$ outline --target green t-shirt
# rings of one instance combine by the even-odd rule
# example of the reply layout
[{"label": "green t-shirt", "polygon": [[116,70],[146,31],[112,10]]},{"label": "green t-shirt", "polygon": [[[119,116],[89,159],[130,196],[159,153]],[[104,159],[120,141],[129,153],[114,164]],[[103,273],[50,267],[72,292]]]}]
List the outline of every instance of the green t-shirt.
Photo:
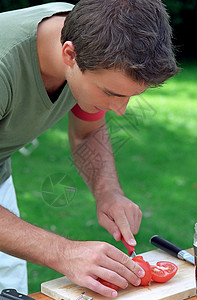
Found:
[{"label": "green t-shirt", "polygon": [[52,103],[45,89],[40,72],[37,54],[37,28],[39,23],[43,18],[51,16],[56,13],[70,11],[74,6],[64,2],[55,2],[29,8],[17,10],[0,14],[0,75],[0,185],[11,175],[10,157],[13,153],[31,141],[45,131],[65,115],[76,104],[67,83],[55,103]]}]

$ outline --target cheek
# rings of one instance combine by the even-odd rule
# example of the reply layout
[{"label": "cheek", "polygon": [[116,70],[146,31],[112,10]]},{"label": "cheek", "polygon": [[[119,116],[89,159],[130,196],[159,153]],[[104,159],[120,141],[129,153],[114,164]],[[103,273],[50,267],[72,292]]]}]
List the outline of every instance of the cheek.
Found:
[{"label": "cheek", "polygon": [[93,103],[97,102],[99,97],[98,98],[98,93],[96,92],[96,88],[92,87],[91,84],[86,83],[85,85],[81,86],[81,88],[82,94],[81,94],[83,98],[83,101],[87,103]]},{"label": "cheek", "polygon": [[81,82],[75,82],[77,81],[69,83],[69,86],[73,95],[73,96],[77,102],[77,103],[86,105],[90,105],[98,102],[101,98],[96,91],[96,88],[93,88],[90,84]]},{"label": "cheek", "polygon": [[82,94],[82,89],[80,87],[80,83],[79,85],[77,80],[71,80],[73,79],[69,80],[68,79],[68,84],[72,94],[77,103],[78,103],[80,98],[81,98]]},{"label": "cheek", "polygon": [[82,107],[88,107],[97,106],[102,106],[107,107],[109,100],[95,84],[95,83],[90,80],[83,75],[82,75],[78,73],[76,74],[71,74],[71,76],[67,77],[68,84],[70,88],[72,94],[78,104]]}]

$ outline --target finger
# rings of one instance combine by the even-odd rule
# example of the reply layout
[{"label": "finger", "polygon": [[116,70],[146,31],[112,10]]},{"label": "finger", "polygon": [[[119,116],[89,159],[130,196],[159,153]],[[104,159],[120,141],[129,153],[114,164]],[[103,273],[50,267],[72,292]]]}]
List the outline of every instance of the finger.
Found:
[{"label": "finger", "polygon": [[102,267],[98,268],[95,273],[96,273],[97,277],[102,279],[119,287],[123,289],[127,288],[128,284],[127,280],[122,276],[115,272],[116,271],[111,270],[111,266],[114,270],[116,268],[112,265],[114,264],[110,264],[110,266]]},{"label": "finger", "polygon": [[[143,271],[139,266],[138,264],[133,261],[130,257],[125,254],[124,260],[123,258],[124,263],[128,260],[132,260],[132,263],[128,265],[132,270],[133,271],[123,264],[117,261],[110,259],[108,259],[106,265],[104,262],[103,264],[103,268],[99,268],[99,277],[120,287],[124,290],[128,285],[128,281],[132,284],[136,286],[140,284],[139,278],[143,277],[145,273],[139,275],[138,273]],[[106,269],[108,269],[107,271],[106,273]],[[137,274],[134,273],[136,272]]]},{"label": "finger", "polygon": [[142,216],[142,212],[139,208],[138,206],[138,211],[136,215],[135,213],[135,225],[134,232],[132,233],[137,234],[138,232],[141,224]]},{"label": "finger", "polygon": [[[133,277],[133,274],[138,277],[141,278],[145,275],[144,270],[135,262],[127,255],[118,249],[112,246],[107,249],[106,255],[112,259],[115,267],[115,262],[115,261],[122,265],[123,266],[119,269],[116,269],[116,272],[119,272],[119,274],[130,282],[133,283],[133,279],[136,280],[136,277]],[[107,263],[110,264],[110,260],[108,260]],[[114,269],[114,267],[112,266],[111,267],[113,271]],[[104,264],[106,260],[102,262]],[[127,272],[129,269],[129,273]],[[116,267],[117,268],[117,264]],[[126,273],[126,277],[125,275]]]},{"label": "finger", "polygon": [[134,237],[132,233],[130,225],[128,221],[127,215],[126,215],[124,210],[119,211],[115,212],[114,213],[114,220],[119,229],[125,240],[129,245],[135,246],[136,244],[135,238]]},{"label": "finger", "polygon": [[105,214],[102,214],[102,218],[100,218],[99,223],[99,224],[103,227],[113,236],[116,241],[120,241],[121,237],[121,233],[118,227],[114,221]]},{"label": "finger", "polygon": [[142,213],[139,207],[139,206],[132,202],[128,205],[130,206],[126,209],[125,208],[125,213],[127,217],[130,227],[131,231],[133,234],[137,234],[138,233],[141,222],[142,217]]},{"label": "finger", "polygon": [[117,297],[118,293],[114,289],[107,287],[102,284],[97,280],[92,277],[89,276],[86,281],[86,287],[87,287],[95,292],[100,294],[106,297],[113,298]]}]

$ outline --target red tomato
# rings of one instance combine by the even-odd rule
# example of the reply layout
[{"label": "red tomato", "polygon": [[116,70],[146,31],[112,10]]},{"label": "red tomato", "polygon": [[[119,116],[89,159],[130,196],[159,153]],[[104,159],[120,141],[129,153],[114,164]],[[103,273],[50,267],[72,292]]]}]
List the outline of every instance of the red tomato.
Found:
[{"label": "red tomato", "polygon": [[137,256],[133,258],[133,261],[137,262],[137,264],[145,271],[145,275],[142,279],[141,277],[141,284],[139,285],[145,286],[149,285],[149,284],[151,281],[152,276],[151,275],[151,268],[150,264],[146,261],[144,260],[142,256]]},{"label": "red tomato", "polygon": [[106,281],[100,278],[99,277],[98,281],[105,286],[113,289],[117,291],[119,288],[119,287],[112,283]]},{"label": "red tomato", "polygon": [[178,268],[174,263],[166,261],[160,261],[156,263],[156,266],[151,266],[152,278],[154,281],[159,282],[165,282],[171,279],[176,273],[178,269]]}]

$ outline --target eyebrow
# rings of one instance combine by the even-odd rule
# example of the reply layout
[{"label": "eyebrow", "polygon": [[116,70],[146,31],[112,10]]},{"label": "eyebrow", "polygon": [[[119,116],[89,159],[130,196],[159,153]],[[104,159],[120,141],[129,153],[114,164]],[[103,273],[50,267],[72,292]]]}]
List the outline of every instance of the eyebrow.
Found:
[{"label": "eyebrow", "polygon": [[118,97],[123,98],[123,97],[127,97],[129,96],[119,94],[107,89],[108,88],[104,88],[103,90],[106,94]]}]

